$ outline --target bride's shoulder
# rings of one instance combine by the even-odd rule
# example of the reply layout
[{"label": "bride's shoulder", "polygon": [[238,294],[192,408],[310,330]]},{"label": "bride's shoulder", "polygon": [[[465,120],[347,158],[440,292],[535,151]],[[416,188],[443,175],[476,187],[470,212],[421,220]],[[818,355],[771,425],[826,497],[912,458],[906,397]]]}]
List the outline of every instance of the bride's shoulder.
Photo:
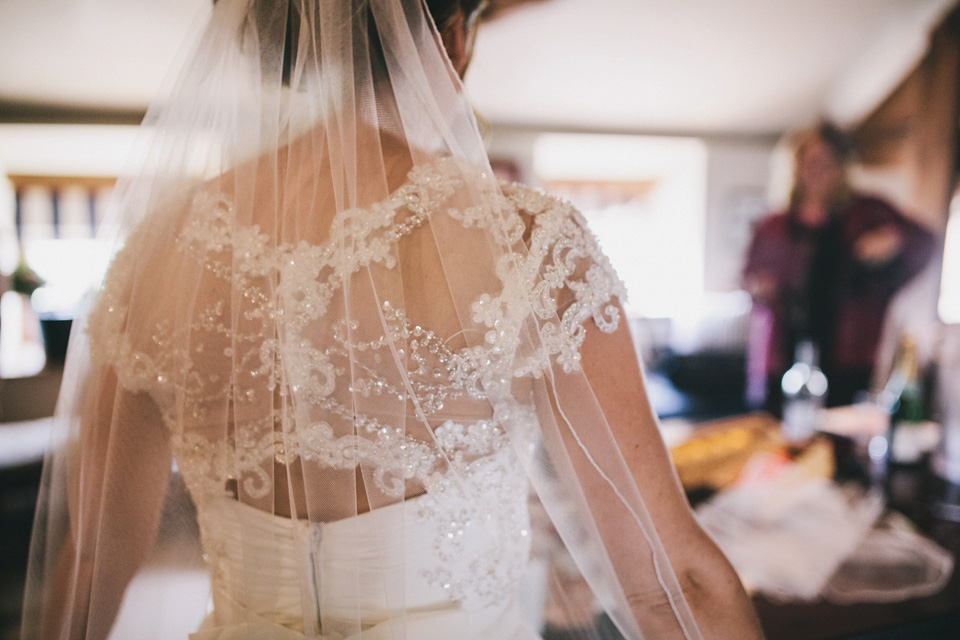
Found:
[{"label": "bride's shoulder", "polygon": [[501,180],[499,182],[501,191],[504,196],[525,212],[531,215],[536,215],[547,211],[563,209],[569,213],[579,215],[573,205],[566,201],[538,188],[519,182],[510,182]]},{"label": "bride's shoulder", "polygon": [[590,230],[586,219],[580,210],[570,202],[540,189],[518,182],[500,182],[500,188],[504,198],[523,220],[526,230],[524,238],[527,245],[542,244],[554,244],[560,237],[575,238],[589,245],[593,253],[600,254],[598,242]]}]

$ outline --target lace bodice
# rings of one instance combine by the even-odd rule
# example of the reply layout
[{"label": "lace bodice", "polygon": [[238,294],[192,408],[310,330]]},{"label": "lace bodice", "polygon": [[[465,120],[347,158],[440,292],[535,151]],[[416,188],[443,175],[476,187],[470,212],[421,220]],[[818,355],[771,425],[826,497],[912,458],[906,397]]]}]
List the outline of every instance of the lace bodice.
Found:
[{"label": "lace bodice", "polygon": [[[579,214],[567,203],[524,186],[504,183],[491,195],[496,206],[459,209],[449,203],[462,184],[463,167],[451,160],[440,160],[412,171],[407,182],[385,200],[364,209],[343,211],[332,222],[329,238],[319,244],[278,242],[256,225],[238,225],[230,197],[199,185],[178,197],[166,219],[135,231],[115,259],[89,321],[94,362],[112,367],[125,390],[150,394],[159,408],[179,468],[198,506],[203,527],[204,501],[236,494],[253,503],[273,495],[274,465],[335,470],[372,469],[376,491],[399,500],[415,485],[426,493],[419,515],[435,522],[439,559],[463,557],[450,526],[484,514],[496,517],[495,537],[526,537],[525,480],[506,433],[537,435],[535,407],[508,389],[512,380],[538,374],[553,361],[567,371],[577,370],[588,319],[609,333],[620,320],[611,298],[624,295],[624,288]],[[402,299],[378,298],[360,314],[348,315],[344,291],[366,270],[399,270],[397,245],[439,217],[455,221],[465,229],[483,230],[505,246],[526,245],[526,250],[501,256],[496,276],[500,287],[477,294],[471,303],[472,321],[484,335],[465,344],[413,319]],[[142,247],[168,232],[168,253],[150,281],[135,279],[142,271]],[[481,484],[473,495],[514,496],[500,505],[480,500],[465,514],[464,477]],[[521,328],[534,313],[540,336],[534,351],[518,352]],[[429,573],[456,598],[467,597],[441,565]],[[137,287],[170,287],[172,281],[185,290],[172,299]],[[475,550],[475,569],[481,572],[487,550]],[[481,587],[490,595],[497,590],[489,584]],[[179,273],[199,274],[185,280]]]}]

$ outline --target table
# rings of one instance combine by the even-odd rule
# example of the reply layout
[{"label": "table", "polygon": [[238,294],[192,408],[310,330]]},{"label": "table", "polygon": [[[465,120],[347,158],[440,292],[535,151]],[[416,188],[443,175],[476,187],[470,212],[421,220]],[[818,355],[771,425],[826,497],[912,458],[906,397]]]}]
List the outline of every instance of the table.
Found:
[{"label": "table", "polygon": [[[853,638],[865,640],[921,639],[925,640],[960,639],[960,567],[956,566],[948,585],[940,593],[927,597],[898,603],[841,605],[824,602],[804,604],[777,604],[761,596],[753,599],[768,640],[835,640]],[[948,522],[937,517],[934,512],[939,498],[952,492],[954,500],[960,503],[960,488],[950,486],[936,477],[925,467],[889,470],[885,482],[889,505],[907,516],[929,537],[951,552],[960,565],[960,523]],[[850,469],[849,453],[841,442],[839,447],[840,469]]]}]

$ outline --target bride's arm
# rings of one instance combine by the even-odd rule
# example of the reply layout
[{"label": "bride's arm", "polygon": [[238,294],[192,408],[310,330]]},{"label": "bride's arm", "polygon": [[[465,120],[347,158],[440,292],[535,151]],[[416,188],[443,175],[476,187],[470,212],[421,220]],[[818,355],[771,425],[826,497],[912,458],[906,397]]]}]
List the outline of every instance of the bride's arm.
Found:
[{"label": "bride's arm", "polygon": [[128,584],[144,560],[155,539],[171,468],[171,455],[156,405],[146,393],[132,394],[119,387],[115,374],[108,366],[99,378],[96,392],[88,398],[73,468],[68,471],[69,534],[59,549],[52,583],[48,587],[45,606],[43,638],[69,638],[100,639],[108,636]]},{"label": "bride's arm", "polygon": [[[603,333],[591,322],[586,323],[587,335],[581,349],[582,366],[625,460],[634,478],[704,638],[740,640],[763,637],[757,618],[736,574],[724,555],[698,525],[683,492],[659,432],[655,417],[646,394],[644,378],[626,322],[622,321],[614,333]],[[617,525],[624,512],[619,509],[605,509],[601,503],[591,506],[617,571],[630,572],[631,563],[630,552],[637,547],[627,540],[618,540],[616,532],[630,529]],[[660,607],[646,600],[645,594],[627,594],[632,606],[649,618],[651,611],[663,610],[665,616],[672,620],[673,612],[665,601]],[[611,492],[601,491],[594,495],[612,496]],[[574,446],[567,446],[575,459]],[[585,463],[574,459],[574,466]]]}]

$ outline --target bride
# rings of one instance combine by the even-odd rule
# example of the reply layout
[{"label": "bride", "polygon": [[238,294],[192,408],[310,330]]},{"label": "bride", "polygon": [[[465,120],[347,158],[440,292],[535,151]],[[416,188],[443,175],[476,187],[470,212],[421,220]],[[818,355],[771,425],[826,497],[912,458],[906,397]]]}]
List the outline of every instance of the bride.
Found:
[{"label": "bride", "polygon": [[[628,638],[749,638],[761,635],[748,601],[728,563],[695,523],[661,442],[620,304],[624,288],[575,209],[547,194],[494,179],[458,76],[468,67],[479,7],[475,0],[221,0],[184,71],[144,121],[149,145],[135,177],[119,188],[119,250],[85,321],[75,333],[57,417],[58,433],[48,455],[31,553],[23,638],[107,638],[121,607],[144,615],[165,605],[124,596],[149,561],[185,562],[162,533],[161,522],[196,522],[212,589],[195,603],[175,581],[168,592],[180,595],[174,618],[199,605],[205,615],[190,639],[535,639],[518,602],[532,553],[548,570],[551,607],[583,637],[600,637],[590,624],[601,607]],[[172,468],[188,489],[192,505],[165,504]],[[143,623],[136,638],[166,637],[161,626]],[[548,515],[550,526],[531,526],[530,504]]]}]

